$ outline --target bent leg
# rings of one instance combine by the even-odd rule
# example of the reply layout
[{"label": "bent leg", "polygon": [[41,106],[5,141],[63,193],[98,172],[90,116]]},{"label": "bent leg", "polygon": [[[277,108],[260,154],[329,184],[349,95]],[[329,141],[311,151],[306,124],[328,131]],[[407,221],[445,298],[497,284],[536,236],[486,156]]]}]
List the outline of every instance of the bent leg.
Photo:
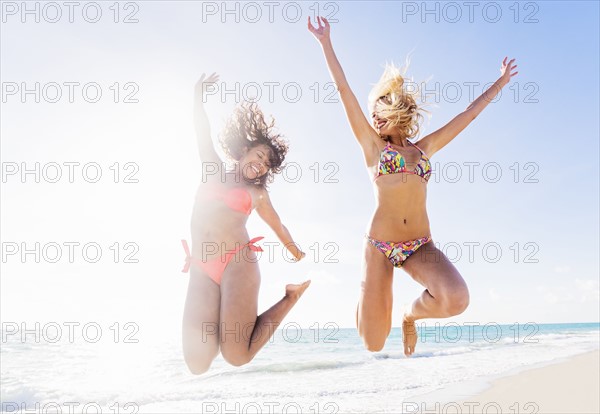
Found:
[{"label": "bent leg", "polygon": [[426,288],[418,299],[414,301],[409,311],[404,315],[403,326],[403,332],[405,336],[405,355],[411,355],[414,351],[416,343],[416,329],[414,323],[416,319],[433,318],[446,318],[460,314],[467,308],[469,301],[469,293],[466,283],[456,268],[442,252],[435,246],[432,241],[422,246],[405,261],[402,267],[412,278]]},{"label": "bent leg", "polygon": [[197,375],[206,372],[219,352],[219,325],[220,291],[219,286],[210,279],[207,275],[200,271],[192,270],[189,279],[187,295],[185,303],[182,326],[182,342],[184,358],[190,372]]},{"label": "bent leg", "polygon": [[221,282],[221,333],[220,344],[223,357],[231,364],[235,366],[243,365],[251,361],[258,352],[270,339],[281,322],[298,300],[311,281],[304,282],[300,285],[286,285],[286,295],[278,302],[262,314],[257,317],[257,306],[260,283],[260,273],[254,252],[245,249],[237,258],[232,259],[226,269]]},{"label": "bent leg", "polygon": [[380,351],[383,347],[392,327],[392,316],[393,294],[392,285],[394,268],[385,255],[365,240],[364,245],[364,254],[362,272],[361,291],[357,308],[357,328],[365,346],[370,351]]}]

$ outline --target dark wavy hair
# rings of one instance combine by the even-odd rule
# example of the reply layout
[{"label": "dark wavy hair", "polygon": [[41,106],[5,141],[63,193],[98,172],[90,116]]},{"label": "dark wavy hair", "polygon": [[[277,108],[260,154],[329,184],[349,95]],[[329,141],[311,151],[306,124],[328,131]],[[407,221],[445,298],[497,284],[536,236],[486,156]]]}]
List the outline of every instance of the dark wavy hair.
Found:
[{"label": "dark wavy hair", "polygon": [[267,123],[262,112],[255,103],[244,102],[234,109],[233,115],[229,118],[220,136],[221,145],[227,156],[233,160],[238,161],[243,157],[245,148],[250,149],[263,144],[270,148],[269,162],[270,166],[268,172],[255,181],[250,183],[260,187],[265,187],[274,180],[274,175],[282,172],[284,160],[289,148],[288,144],[282,139],[282,135],[273,131],[275,121],[271,116],[271,122]]}]

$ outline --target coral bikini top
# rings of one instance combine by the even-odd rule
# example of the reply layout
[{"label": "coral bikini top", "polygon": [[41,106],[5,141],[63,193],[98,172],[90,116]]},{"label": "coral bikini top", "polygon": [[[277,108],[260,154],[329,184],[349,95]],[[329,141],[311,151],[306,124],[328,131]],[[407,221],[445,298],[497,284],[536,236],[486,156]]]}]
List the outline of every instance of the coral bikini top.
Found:
[{"label": "coral bikini top", "polygon": [[212,185],[207,188],[208,191],[206,195],[207,199],[215,199],[223,201],[230,209],[249,215],[252,210],[252,198],[249,192],[245,189],[241,187],[230,187],[223,185]]}]

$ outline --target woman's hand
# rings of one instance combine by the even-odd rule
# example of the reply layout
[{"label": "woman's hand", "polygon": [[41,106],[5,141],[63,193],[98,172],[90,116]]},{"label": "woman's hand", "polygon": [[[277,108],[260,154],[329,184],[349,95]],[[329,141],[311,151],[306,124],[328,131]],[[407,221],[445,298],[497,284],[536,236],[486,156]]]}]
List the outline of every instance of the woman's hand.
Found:
[{"label": "woman's hand", "polygon": [[507,64],[507,57],[505,57],[502,64],[500,71],[501,71],[501,75],[500,80],[502,84],[502,86],[504,86],[510,82],[511,77],[519,73],[517,72],[511,73],[517,66],[518,65],[513,65],[514,59],[510,60]]},{"label": "woman's hand", "polygon": [[294,261],[297,262],[304,258],[307,255],[303,252],[299,251],[299,256],[296,256]]},{"label": "woman's hand", "polygon": [[329,40],[330,36],[330,26],[326,18],[318,16],[316,17],[318,25],[316,28],[312,25],[310,20],[310,16],[308,16],[308,29],[315,37],[318,41],[322,43],[325,41]]},{"label": "woman's hand", "polygon": [[204,102],[204,96],[206,92],[208,87],[215,87],[216,82],[219,80],[219,76],[214,71],[210,76],[206,77],[205,73],[202,74],[200,78],[197,82],[195,86],[195,92],[196,98],[200,99],[201,102]]}]

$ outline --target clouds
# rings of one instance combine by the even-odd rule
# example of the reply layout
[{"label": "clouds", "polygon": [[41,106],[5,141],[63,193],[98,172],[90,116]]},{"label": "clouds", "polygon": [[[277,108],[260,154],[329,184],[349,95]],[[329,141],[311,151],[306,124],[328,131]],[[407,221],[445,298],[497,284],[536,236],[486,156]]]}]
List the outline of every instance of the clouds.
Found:
[{"label": "clouds", "polygon": [[578,292],[580,296],[580,302],[600,302],[600,284],[598,280],[584,279],[586,280],[576,279],[575,282]]},{"label": "clouds", "polygon": [[555,305],[573,302],[575,297],[571,292],[571,290],[563,287],[557,287],[537,286],[537,292],[540,293],[543,299],[546,304]]},{"label": "clouds", "polygon": [[491,301],[495,303],[499,303],[501,300],[500,296],[496,291],[495,289],[489,289],[489,294]]},{"label": "clouds", "polygon": [[591,303],[600,301],[600,284],[597,280],[589,279],[577,279],[571,280],[567,285],[553,286],[537,286],[536,290],[541,295],[546,303],[552,305],[567,303],[573,304],[582,303]]},{"label": "clouds", "polygon": [[554,269],[554,271],[561,274],[570,273],[571,269],[571,267],[567,265],[562,265],[564,266],[556,266]]}]

